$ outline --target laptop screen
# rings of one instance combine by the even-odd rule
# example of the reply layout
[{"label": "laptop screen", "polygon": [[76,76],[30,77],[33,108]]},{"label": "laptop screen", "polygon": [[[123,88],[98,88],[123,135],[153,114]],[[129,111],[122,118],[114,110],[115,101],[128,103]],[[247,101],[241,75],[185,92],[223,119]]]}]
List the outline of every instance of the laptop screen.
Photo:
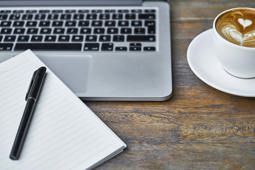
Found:
[{"label": "laptop screen", "polygon": [[143,0],[0,0],[0,6],[42,6],[47,5],[54,6],[58,5],[65,6],[69,5],[67,6],[74,5],[72,6],[79,5],[87,5],[91,6],[96,5],[94,6],[103,5],[141,5],[142,1]]}]

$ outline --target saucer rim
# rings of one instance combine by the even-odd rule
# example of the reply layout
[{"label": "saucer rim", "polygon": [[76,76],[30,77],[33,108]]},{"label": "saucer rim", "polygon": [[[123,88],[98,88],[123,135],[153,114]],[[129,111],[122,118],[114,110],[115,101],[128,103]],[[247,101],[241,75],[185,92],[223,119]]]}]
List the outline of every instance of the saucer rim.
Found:
[{"label": "saucer rim", "polygon": [[[188,47],[187,54],[187,58],[188,64],[191,70],[194,74],[197,77],[203,82],[209,86],[213,87],[213,88],[225,93],[237,96],[243,97],[247,97],[251,98],[255,97],[255,92],[254,94],[250,94],[243,92],[245,93],[240,92],[242,93],[235,92],[235,91],[224,88],[221,87],[217,85],[212,81],[209,80],[205,78],[198,72],[194,66],[191,61],[191,52],[195,43],[197,43],[198,39],[205,34],[209,34],[209,32],[213,33],[213,28],[206,30],[198,34],[191,42]],[[239,78],[233,77],[237,79]],[[224,72],[227,74],[229,73]]]}]

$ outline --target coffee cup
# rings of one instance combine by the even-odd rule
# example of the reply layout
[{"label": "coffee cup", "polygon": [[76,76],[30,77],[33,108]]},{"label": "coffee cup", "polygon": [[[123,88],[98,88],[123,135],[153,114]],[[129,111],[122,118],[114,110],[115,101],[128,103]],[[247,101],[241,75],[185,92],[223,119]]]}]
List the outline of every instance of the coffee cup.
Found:
[{"label": "coffee cup", "polygon": [[224,11],[218,15],[214,20],[213,25],[213,38],[214,50],[219,60],[225,71],[234,76],[240,78],[255,78],[255,8],[247,8],[243,7],[241,8],[235,8]]}]

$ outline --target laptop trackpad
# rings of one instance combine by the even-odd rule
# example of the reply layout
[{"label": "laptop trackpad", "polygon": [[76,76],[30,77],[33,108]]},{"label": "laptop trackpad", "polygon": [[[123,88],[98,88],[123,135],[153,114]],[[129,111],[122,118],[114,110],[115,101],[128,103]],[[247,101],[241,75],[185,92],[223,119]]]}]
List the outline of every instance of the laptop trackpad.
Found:
[{"label": "laptop trackpad", "polygon": [[73,57],[67,56],[49,56],[47,57],[43,55],[38,55],[39,57],[53,72],[76,94],[83,93],[86,91],[90,61],[91,56],[71,56]]}]

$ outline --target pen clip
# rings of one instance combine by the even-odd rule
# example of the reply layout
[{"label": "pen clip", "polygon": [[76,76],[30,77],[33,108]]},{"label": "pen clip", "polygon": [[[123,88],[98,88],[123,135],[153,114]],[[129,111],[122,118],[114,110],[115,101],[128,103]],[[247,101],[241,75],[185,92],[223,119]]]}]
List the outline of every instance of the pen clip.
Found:
[{"label": "pen clip", "polygon": [[34,81],[35,76],[37,72],[36,70],[33,74],[31,81],[26,94],[25,99],[26,101],[28,98],[28,96],[30,92],[32,85]]}]

